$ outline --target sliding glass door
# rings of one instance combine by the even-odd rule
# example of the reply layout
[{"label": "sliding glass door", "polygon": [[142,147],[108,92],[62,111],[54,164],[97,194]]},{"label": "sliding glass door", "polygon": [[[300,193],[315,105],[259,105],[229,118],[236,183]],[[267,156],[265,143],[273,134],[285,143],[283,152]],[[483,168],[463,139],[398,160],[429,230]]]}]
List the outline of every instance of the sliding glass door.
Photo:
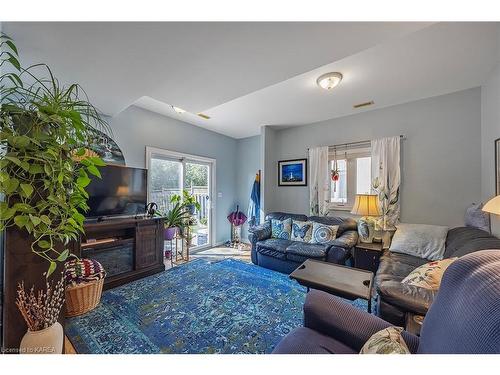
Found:
[{"label": "sliding glass door", "polygon": [[147,147],[146,151],[149,180],[148,188],[149,192],[149,201],[157,203],[161,211],[166,212],[172,208],[171,199],[173,195],[182,195],[182,191],[185,190],[194,197],[199,207],[194,214],[194,224],[190,227],[191,249],[196,250],[211,247],[214,228],[212,219],[215,208],[212,204],[212,197],[214,182],[212,178],[215,165],[215,161],[211,159],[153,148]]}]

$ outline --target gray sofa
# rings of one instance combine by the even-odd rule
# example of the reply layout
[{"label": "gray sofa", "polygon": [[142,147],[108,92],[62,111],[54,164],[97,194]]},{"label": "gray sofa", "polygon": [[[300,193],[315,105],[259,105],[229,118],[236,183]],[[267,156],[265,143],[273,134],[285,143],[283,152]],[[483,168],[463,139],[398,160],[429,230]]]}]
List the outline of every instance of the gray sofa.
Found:
[{"label": "gray sofa", "polygon": [[[435,298],[437,291],[400,283],[406,276],[416,268],[430,261],[407,254],[396,253],[385,250],[380,260],[380,264],[375,277],[375,284],[378,296],[378,315],[383,319],[399,326],[404,326],[407,313],[425,315]],[[500,240],[487,232],[473,227],[459,227],[448,230],[444,258],[461,257],[467,254],[488,249],[500,249]]]},{"label": "gray sofa", "polygon": [[[500,276],[500,250],[485,250],[463,256],[449,267],[445,272],[440,290],[423,323],[420,338],[406,331],[401,333],[411,353],[428,354],[500,354]],[[353,354],[358,353],[367,340],[375,333],[394,324],[367,313],[347,303],[338,297],[312,289],[307,295],[304,307],[304,327],[294,328],[275,348],[273,353],[282,354]]]},{"label": "gray sofa", "polygon": [[[298,214],[294,214],[279,212],[272,212],[267,215],[263,224],[249,229],[249,238],[252,247],[251,252],[251,259],[254,264],[280,272],[285,273],[290,273],[294,270],[303,262],[307,259],[312,259],[331,262],[339,264],[345,264],[350,258],[352,254],[352,249],[358,241],[357,224],[355,220],[350,218],[309,216]],[[290,218],[301,221],[313,221],[329,225],[339,225],[336,240],[324,244],[314,244],[287,240],[283,239],[271,238],[271,219],[284,220]]]}]

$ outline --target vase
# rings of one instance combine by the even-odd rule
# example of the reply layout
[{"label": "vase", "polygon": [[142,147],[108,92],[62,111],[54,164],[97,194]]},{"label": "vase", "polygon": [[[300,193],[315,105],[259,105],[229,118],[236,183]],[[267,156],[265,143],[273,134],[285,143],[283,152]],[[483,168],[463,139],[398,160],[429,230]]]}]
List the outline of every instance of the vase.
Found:
[{"label": "vase", "polygon": [[164,239],[169,241],[173,239],[175,236],[177,232],[177,227],[167,227],[169,228],[165,228],[164,233]]},{"label": "vase", "polygon": [[358,220],[358,231],[360,242],[365,243],[372,243],[375,231],[375,221],[370,217],[362,217],[362,218]]},{"label": "vase", "polygon": [[20,349],[20,354],[62,354],[64,335],[62,326],[58,321],[51,326],[42,330],[36,331],[32,331],[28,330],[21,340]]}]

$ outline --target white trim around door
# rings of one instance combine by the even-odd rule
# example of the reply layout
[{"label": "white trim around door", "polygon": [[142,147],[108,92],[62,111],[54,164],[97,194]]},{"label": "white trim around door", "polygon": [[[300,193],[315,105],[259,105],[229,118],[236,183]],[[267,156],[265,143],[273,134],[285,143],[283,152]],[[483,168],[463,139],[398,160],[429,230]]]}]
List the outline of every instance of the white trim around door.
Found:
[{"label": "white trim around door", "polygon": [[196,251],[203,250],[212,247],[217,243],[216,238],[216,203],[217,199],[216,180],[216,159],[207,157],[167,150],[150,146],[146,146],[145,159],[145,164],[148,171],[148,203],[149,201],[149,186],[151,177],[149,172],[150,168],[150,161],[153,155],[163,156],[167,159],[176,160],[183,162],[191,162],[208,165],[210,169],[209,175],[210,203],[210,230],[209,243],[203,246],[197,247]]}]

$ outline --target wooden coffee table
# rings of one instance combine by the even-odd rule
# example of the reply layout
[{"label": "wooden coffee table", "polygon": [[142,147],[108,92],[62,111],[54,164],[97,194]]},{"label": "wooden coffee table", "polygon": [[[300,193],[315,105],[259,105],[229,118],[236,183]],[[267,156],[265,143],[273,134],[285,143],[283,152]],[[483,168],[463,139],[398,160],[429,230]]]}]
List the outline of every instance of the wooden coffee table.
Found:
[{"label": "wooden coffee table", "polygon": [[373,278],[373,273],[369,271],[353,268],[332,263],[308,259],[292,272],[289,277],[295,280],[300,284],[307,287],[308,292],[310,288],[321,290],[344,298],[353,300],[359,298],[364,299],[368,301],[368,312],[371,313],[371,302]]}]

